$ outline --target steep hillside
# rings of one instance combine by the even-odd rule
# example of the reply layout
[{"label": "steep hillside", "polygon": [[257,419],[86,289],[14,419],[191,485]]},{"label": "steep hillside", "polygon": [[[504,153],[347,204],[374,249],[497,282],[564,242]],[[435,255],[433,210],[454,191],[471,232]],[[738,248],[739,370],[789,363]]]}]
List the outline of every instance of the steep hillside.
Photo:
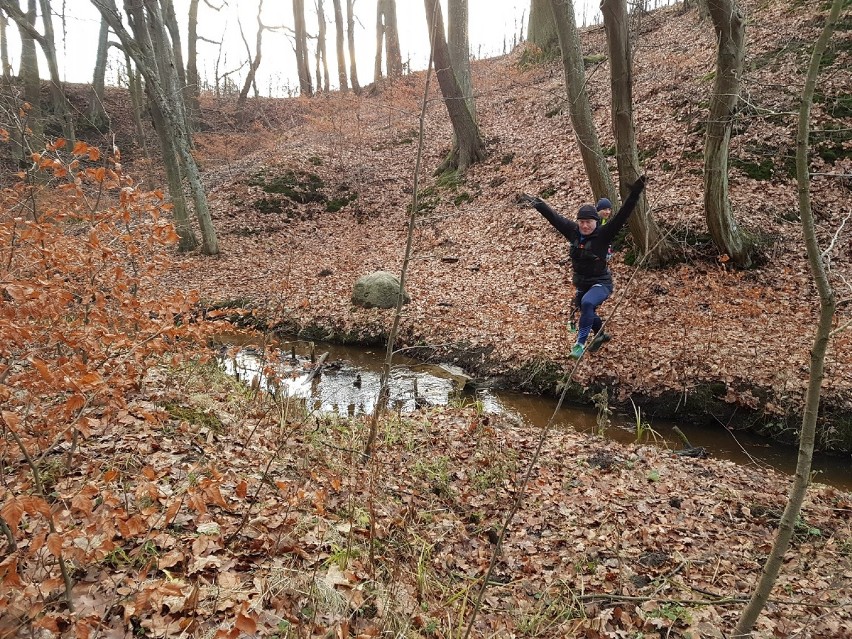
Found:
[{"label": "steep hillside", "polygon": [[[746,2],[748,50],[742,100],[731,145],[730,194],[738,221],[761,242],[764,263],[744,273],[728,269],[708,240],[702,204],[703,131],[716,60],[712,25],[678,6],[634,18],[635,120],[653,214],[678,247],[679,261],[661,270],[635,269],[629,245],[618,252],[613,263],[617,291],[602,309],[614,341],[581,364],[575,381],[593,391],[607,384],[616,400],[641,399],[652,413],[734,423],[750,421],[782,438],[793,439],[802,407],[817,300],[809,272],[797,212],[797,190],[792,174],[796,118],[804,71],[824,18],[818,3]],[[228,103],[206,98],[205,130],[197,136],[198,154],[204,168],[222,251],[220,258],[183,255],[174,285],[200,288],[208,304],[249,304],[264,324],[332,340],[379,340],[390,327],[390,312],[352,308],[349,295],[356,277],[376,269],[400,271],[412,189],[425,75],[419,72],[379,91],[301,99],[254,101],[242,119]],[[567,324],[571,292],[567,245],[534,210],[519,205],[519,192],[537,193],[568,215],[591,196],[571,130],[559,60],[538,62],[523,46],[506,57],[473,63],[479,117],[489,156],[459,182],[436,184],[432,173],[448,150],[452,130],[433,80],[425,118],[419,214],[407,287],[412,297],[402,324],[402,343],[424,345],[420,356],[456,360],[476,375],[491,376],[517,388],[551,392],[569,361]],[[852,15],[845,11],[820,75],[812,122],[812,200],[840,304],[838,326],[849,321],[852,243],[848,220],[852,162],[852,80],[849,73]],[[828,352],[823,407],[827,416],[819,444],[824,448],[852,449],[852,338],[848,329],[835,337]],[[611,150],[608,67],[605,60],[587,66],[588,89],[603,148]],[[607,52],[602,27],[582,31],[584,54]]]}]

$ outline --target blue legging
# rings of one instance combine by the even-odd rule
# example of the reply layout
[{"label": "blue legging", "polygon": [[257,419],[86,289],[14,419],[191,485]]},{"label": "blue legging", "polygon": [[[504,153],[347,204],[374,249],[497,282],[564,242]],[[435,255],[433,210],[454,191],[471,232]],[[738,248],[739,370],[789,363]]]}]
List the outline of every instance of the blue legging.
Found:
[{"label": "blue legging", "polygon": [[612,291],[602,284],[596,284],[586,291],[578,290],[575,297],[575,303],[580,309],[579,326],[577,338],[577,343],[584,345],[591,331],[596,333],[600,331],[604,321],[597,315],[596,309],[600,305],[609,297]]}]

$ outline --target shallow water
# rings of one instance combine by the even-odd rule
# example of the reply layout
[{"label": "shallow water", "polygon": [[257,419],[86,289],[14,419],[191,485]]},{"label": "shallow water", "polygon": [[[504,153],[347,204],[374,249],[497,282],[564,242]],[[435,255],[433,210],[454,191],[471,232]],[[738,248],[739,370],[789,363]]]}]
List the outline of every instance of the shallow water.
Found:
[{"label": "shallow water", "polygon": [[[296,354],[296,360],[285,357],[283,362],[274,364],[276,370],[285,376],[281,383],[289,396],[302,399],[311,410],[347,416],[373,413],[378,392],[381,371],[385,355],[384,349],[356,347],[317,343],[314,347],[316,358],[328,353],[322,372],[306,383],[312,365],[309,355],[310,343],[301,341],[275,343],[285,355]],[[478,402],[482,411],[506,416],[515,423],[543,427],[554,414],[556,398],[492,390],[458,391],[464,384],[464,371],[449,365],[427,365],[403,356],[395,356],[389,386],[391,411],[404,413],[413,412],[418,406]],[[788,474],[794,472],[798,450],[753,434],[729,431],[722,425],[710,427],[660,420],[644,415],[642,420],[649,423],[656,437],[656,444],[674,450],[684,447],[673,428],[678,427],[695,447],[705,447],[711,457],[731,460],[737,463],[771,467]],[[246,382],[269,386],[262,372],[265,365],[258,349],[236,338],[223,337],[222,342],[230,347],[222,350],[221,360],[224,370]],[[852,456],[835,456],[815,454],[812,467],[816,481],[852,491]],[[591,434],[598,431],[596,410],[564,405],[554,419],[554,424]],[[614,415],[604,433],[606,437],[625,443],[636,442],[635,416]]]}]

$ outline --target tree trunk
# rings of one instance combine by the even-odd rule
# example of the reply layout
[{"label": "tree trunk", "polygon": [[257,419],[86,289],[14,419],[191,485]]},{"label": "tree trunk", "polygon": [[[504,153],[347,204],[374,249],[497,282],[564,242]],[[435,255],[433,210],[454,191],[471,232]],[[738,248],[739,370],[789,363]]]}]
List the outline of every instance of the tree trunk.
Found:
[{"label": "tree trunk", "polygon": [[572,0],[551,0],[551,7],[558,33],[562,55],[565,83],[571,120],[581,157],[595,198],[611,197],[615,190],[598,138],[585,85],[585,74],[578,33],[576,27],[575,14]]},{"label": "tree trunk", "polygon": [[345,33],[340,0],[333,0],[336,32],[336,42],[337,60],[339,89],[343,92],[348,90],[348,78],[346,69],[345,50],[344,45]]},{"label": "tree trunk", "polygon": [[402,76],[402,63],[397,18],[396,0],[383,0],[384,4],[385,28],[386,64],[388,77],[392,79]]},{"label": "tree trunk", "polygon": [[[326,34],[326,22],[323,3],[323,0],[317,0],[318,33],[316,54],[317,62],[317,90],[322,86],[325,93],[330,92],[330,85],[329,72],[327,60]],[[320,84],[320,75],[322,75],[322,84]]]},{"label": "tree trunk", "polygon": [[527,41],[537,46],[545,53],[556,52],[559,42],[559,37],[553,11],[550,0],[531,0],[530,10],[527,34]]},{"label": "tree trunk", "polygon": [[197,54],[198,32],[197,34],[199,0],[190,0],[188,15],[187,50],[187,98],[186,102],[188,121],[193,132],[199,129],[201,120],[200,90],[197,60]]},{"label": "tree trunk", "polygon": [[102,19],[99,31],[98,44],[95,66],[92,83],[92,87],[89,110],[89,116],[94,126],[99,127],[107,123],[108,119],[103,103],[105,87],[105,77],[108,55],[108,43],[109,27],[105,20]]},{"label": "tree trunk", "polygon": [[383,76],[382,69],[383,47],[385,33],[384,16],[383,10],[384,0],[377,0],[376,21],[375,29],[376,31],[376,50],[374,60],[374,81],[377,85]]},{"label": "tree trunk", "polygon": [[786,507],[781,519],[774,544],[763,568],[760,579],[736,626],[733,637],[748,637],[761,611],[768,600],[788,550],[809,482],[824,369],[824,361],[830,338],[836,307],[836,297],[828,278],[817,241],[809,190],[810,181],[808,155],[810,111],[820,64],[845,0],[833,0],[825,26],[814,47],[804,87],[799,111],[796,162],[800,213],[810,269],[819,294],[820,304],[819,318],[810,357],[810,370],[801,430],[797,464]]},{"label": "tree trunk", "polygon": [[[22,12],[16,0],[0,0],[0,6],[18,25],[21,32],[23,43],[25,30],[27,39],[38,42],[41,47],[47,63],[50,77],[50,91],[54,112],[62,123],[63,134],[71,147],[74,143],[74,128],[70,110],[60,81],[56,53],[54,34],[49,0],[39,0],[43,18],[44,36],[35,28],[36,4],[33,0],[29,0],[27,13]],[[24,53],[22,44],[22,68]]]},{"label": "tree trunk", "polygon": [[177,74],[178,86],[183,103],[183,111],[187,120],[187,129],[191,131],[192,127],[188,113],[188,105],[190,101],[191,92],[188,84],[182,52],[183,49],[179,26],[174,7],[173,0],[160,0],[162,5],[163,19],[171,40],[173,58],[175,70]]},{"label": "tree trunk", "polygon": [[[16,20],[19,28],[21,41],[21,59],[19,75],[22,79],[24,89],[23,96],[25,100],[30,106],[24,117],[15,136],[17,151],[22,162],[29,163],[32,150],[41,152],[44,148],[43,123],[40,94],[41,86],[35,40],[32,36],[30,30],[25,28]],[[29,0],[25,21],[34,29],[37,13],[35,0]],[[25,134],[28,127],[31,131],[30,138]]]},{"label": "tree trunk", "polygon": [[174,8],[173,0],[160,0],[162,7],[162,15],[165,26],[168,31],[171,41],[173,57],[178,80],[178,84],[181,89],[185,89],[187,83],[185,70],[182,53],[182,43],[179,26]]},{"label": "tree trunk", "polygon": [[134,125],[136,130],[137,142],[143,151],[144,156],[147,161],[146,166],[147,176],[150,184],[154,183],[152,171],[151,170],[151,157],[149,152],[142,122],[142,80],[141,75],[137,69],[134,69],[129,55],[125,51],[125,64],[128,75],[128,84],[133,113]]},{"label": "tree trunk", "polygon": [[162,150],[161,156],[163,161],[167,182],[172,203],[175,222],[175,227],[179,237],[179,250],[185,252],[196,248],[198,243],[189,221],[188,207],[183,189],[183,176],[179,159],[180,156],[173,139],[169,132],[169,127],[165,116],[155,100],[149,98],[149,108]]},{"label": "tree trunk", "polygon": [[729,257],[733,264],[741,268],[748,268],[753,263],[753,243],[738,226],[733,214],[729,199],[728,176],[728,149],[736,105],[738,101],[744,54],[744,20],[736,0],[707,0],[716,33],[718,44],[715,79],[705,139],[704,184],[704,197],[705,215],[709,231],[718,250]]},{"label": "tree trunk", "polygon": [[[607,37],[611,76],[611,108],[616,150],[620,192],[622,199],[626,198],[632,185],[642,173],[640,169],[634,127],[632,103],[632,60],[629,37],[626,0],[602,0],[601,7]],[[671,259],[671,250],[647,209],[647,200],[643,191],[633,215],[628,220],[630,230],[637,245],[643,255],[650,252],[649,261],[652,265],[659,266]]]},{"label": "tree trunk", "polygon": [[[181,167],[180,154],[161,105],[157,103],[156,97],[148,91],[149,107],[160,142],[163,160],[173,206],[176,227],[179,237],[179,250],[185,251],[194,249],[198,244],[190,226],[188,209],[183,187],[183,172]],[[159,78],[176,111],[182,106],[182,96],[179,90],[174,60],[171,56],[173,50],[169,45],[164,24],[158,20],[158,15],[155,10],[157,0],[149,0],[152,4],[147,14],[147,32],[157,64]],[[152,86],[146,81],[146,91]]]},{"label": "tree trunk", "polygon": [[465,97],[465,103],[475,122],[477,118],[472,84],[470,62],[469,27],[469,13],[468,0],[448,0],[448,41],[450,60],[458,82]]},{"label": "tree trunk", "polygon": [[[205,193],[201,181],[199,171],[191,150],[185,116],[182,112],[182,100],[176,99],[173,91],[176,81],[173,65],[167,60],[158,60],[151,39],[151,32],[162,33],[163,27],[156,0],[147,0],[129,7],[129,22],[136,38],[131,37],[123,25],[114,0],[91,0],[119,38],[125,51],[130,55],[145,78],[147,92],[160,108],[167,129],[172,138],[183,165],[190,187],[202,237],[202,251],[209,256],[219,252],[217,239]],[[151,26],[146,24],[146,16]],[[166,75],[161,79],[161,72]]]},{"label": "tree trunk", "polygon": [[46,59],[50,76],[50,90],[55,113],[63,123],[63,134],[73,149],[75,138],[74,126],[70,108],[64,92],[60,76],[56,53],[55,37],[52,22],[52,15],[50,0],[40,0],[44,30],[44,36],[38,39]]},{"label": "tree trunk", "polygon": [[11,67],[9,60],[7,33],[8,20],[2,10],[0,10],[0,66],[2,66],[2,76],[5,80],[9,80],[11,77]]},{"label": "tree trunk", "polygon": [[311,96],[313,92],[311,77],[308,59],[307,44],[307,37],[304,6],[304,0],[293,0],[293,8],[295,27],[295,50],[300,88],[301,95],[306,96]]},{"label": "tree trunk", "polygon": [[[237,101],[238,110],[242,113],[245,106],[250,88],[255,81],[256,73],[261,61],[262,45],[262,35],[265,28],[261,19],[261,15],[263,4],[263,0],[259,0],[258,9],[256,18],[257,26],[255,49],[254,58],[251,58],[251,53],[249,50],[250,66]],[[247,42],[246,46],[248,50]]]},{"label": "tree trunk", "polygon": [[484,158],[484,143],[475,120],[465,103],[465,96],[457,80],[451,64],[449,48],[444,31],[444,22],[439,0],[424,0],[436,74],[455,135],[455,140],[452,151],[439,170],[458,170],[464,172],[470,165]]},{"label": "tree trunk", "polygon": [[358,79],[355,52],[355,33],[354,10],[354,0],[347,0],[347,25],[348,45],[350,64],[350,75],[351,87],[355,93],[360,93],[360,85]]}]

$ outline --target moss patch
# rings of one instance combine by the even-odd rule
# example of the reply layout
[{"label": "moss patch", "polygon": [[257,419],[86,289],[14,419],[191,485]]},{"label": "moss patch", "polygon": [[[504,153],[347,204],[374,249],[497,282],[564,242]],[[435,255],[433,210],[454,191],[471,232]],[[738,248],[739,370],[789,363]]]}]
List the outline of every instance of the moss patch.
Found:
[{"label": "moss patch", "polygon": [[731,166],[738,169],[744,173],[749,177],[760,181],[771,180],[774,174],[774,163],[771,158],[767,158],[757,161],[734,157],[728,159]]},{"label": "moss patch", "polygon": [[300,170],[287,170],[280,174],[272,175],[263,170],[248,180],[248,185],[261,187],[264,192],[282,195],[292,201],[301,204],[313,202],[325,203],[328,198],[322,191],[325,185],[322,179],[315,174]]}]

